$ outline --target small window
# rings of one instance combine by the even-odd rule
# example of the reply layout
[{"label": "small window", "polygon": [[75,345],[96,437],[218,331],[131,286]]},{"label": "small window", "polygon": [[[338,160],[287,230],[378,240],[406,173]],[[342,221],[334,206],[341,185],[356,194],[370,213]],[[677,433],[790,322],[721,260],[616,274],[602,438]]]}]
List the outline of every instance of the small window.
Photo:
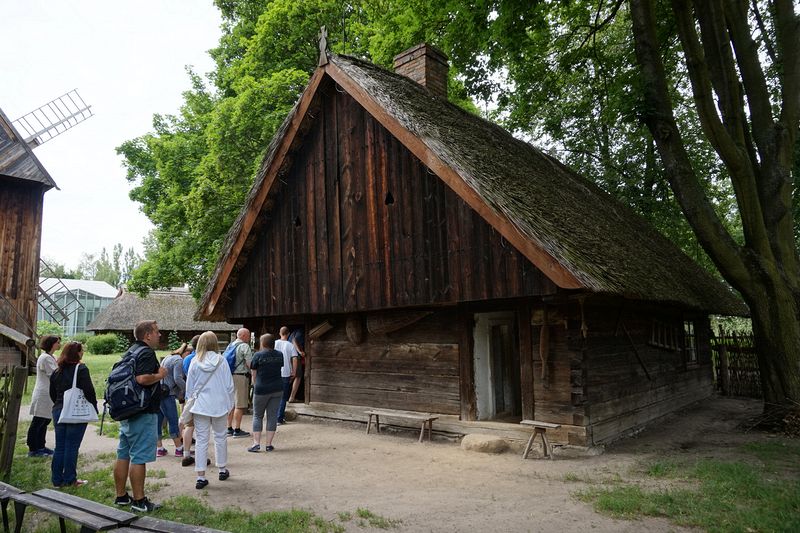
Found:
[{"label": "small window", "polygon": [[695,333],[694,321],[684,321],[684,349],[685,359],[688,364],[697,364],[697,341]]},{"label": "small window", "polygon": [[652,321],[651,336],[649,344],[657,347],[672,350],[679,350],[679,341],[678,328],[671,324],[657,320]]}]

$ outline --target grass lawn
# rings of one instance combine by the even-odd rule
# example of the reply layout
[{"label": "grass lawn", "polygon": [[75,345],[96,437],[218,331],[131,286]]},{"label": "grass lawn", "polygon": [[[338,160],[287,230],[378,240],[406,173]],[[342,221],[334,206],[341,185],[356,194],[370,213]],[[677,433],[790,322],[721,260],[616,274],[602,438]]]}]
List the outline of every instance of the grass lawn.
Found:
[{"label": "grass lawn", "polygon": [[[645,464],[638,480],[615,480],[610,486],[597,486],[575,493],[578,498],[592,503],[597,511],[619,518],[634,519],[643,516],[658,516],[667,518],[682,526],[698,527],[711,532],[741,531],[745,532],[760,531],[781,532],[800,531],[800,441],[789,439],[778,438],[764,443],[751,443],[741,448],[744,460],[732,461],[705,459],[693,462],[658,461]],[[648,488],[654,485],[665,487],[660,489]]]}]

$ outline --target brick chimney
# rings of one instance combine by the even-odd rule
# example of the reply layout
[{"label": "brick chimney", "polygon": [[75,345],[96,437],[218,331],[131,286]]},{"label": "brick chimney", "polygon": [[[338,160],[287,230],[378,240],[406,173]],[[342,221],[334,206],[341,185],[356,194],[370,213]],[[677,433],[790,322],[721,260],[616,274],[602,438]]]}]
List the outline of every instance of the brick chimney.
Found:
[{"label": "brick chimney", "polygon": [[429,44],[423,43],[406,50],[394,57],[394,68],[395,72],[407,77],[425,87],[434,95],[447,99],[447,87],[449,66],[447,56],[440,50]]}]

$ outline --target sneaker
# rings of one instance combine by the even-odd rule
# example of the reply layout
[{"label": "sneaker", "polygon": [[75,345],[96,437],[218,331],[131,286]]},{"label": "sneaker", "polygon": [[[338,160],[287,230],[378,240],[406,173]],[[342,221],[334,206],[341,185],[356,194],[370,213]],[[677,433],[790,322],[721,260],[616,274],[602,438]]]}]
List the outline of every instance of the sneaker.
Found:
[{"label": "sneaker", "polygon": [[250,432],[245,431],[238,428],[236,429],[234,429],[232,434],[233,438],[242,438],[251,436]]},{"label": "sneaker", "polygon": [[183,457],[184,455],[184,450],[182,449],[178,449],[176,448],[175,452],[175,456],[178,457]]},{"label": "sneaker", "polygon": [[186,455],[188,456],[184,456],[181,462],[181,466],[183,467],[187,467],[193,465],[195,462],[195,457],[191,455]]},{"label": "sneaker", "polygon": [[273,445],[268,445],[265,447],[265,451],[270,452],[274,451],[274,449],[275,449]]},{"label": "sneaker", "polygon": [[46,456],[50,456],[54,455],[54,450],[46,447],[45,447],[40,450],[39,450],[42,454]]},{"label": "sneaker", "polygon": [[260,452],[261,447],[260,446],[259,444],[254,444],[246,449],[248,450],[246,451],[255,453]]},{"label": "sneaker", "polygon": [[286,424],[286,420],[284,419],[280,419],[277,421],[278,425],[284,425]]},{"label": "sneaker", "polygon": [[166,448],[157,448],[157,454],[156,452],[157,457],[163,457],[168,455],[168,452]]},{"label": "sneaker", "polygon": [[206,487],[209,483],[210,482],[206,479],[197,479],[195,487],[198,491]]},{"label": "sneaker", "polygon": [[232,427],[228,427],[227,430],[227,435],[229,436],[233,436],[234,434],[234,429]]},{"label": "sneaker", "polygon": [[120,506],[130,505],[134,502],[133,501],[129,494],[126,491],[125,495],[116,497],[114,504]]},{"label": "sneaker", "polygon": [[229,479],[230,473],[226,468],[225,470],[221,470],[219,473],[219,480],[222,481]]},{"label": "sneaker", "polygon": [[132,502],[131,506],[131,510],[136,512],[140,512],[149,513],[157,510],[163,507],[159,504],[151,502],[146,496],[140,500]]},{"label": "sneaker", "polygon": [[29,457],[43,457],[48,456],[41,450],[37,450],[35,451],[29,451],[27,455]]},{"label": "sneaker", "polygon": [[66,486],[76,487],[80,487],[88,484],[89,482],[86,480],[77,479],[72,483]]}]

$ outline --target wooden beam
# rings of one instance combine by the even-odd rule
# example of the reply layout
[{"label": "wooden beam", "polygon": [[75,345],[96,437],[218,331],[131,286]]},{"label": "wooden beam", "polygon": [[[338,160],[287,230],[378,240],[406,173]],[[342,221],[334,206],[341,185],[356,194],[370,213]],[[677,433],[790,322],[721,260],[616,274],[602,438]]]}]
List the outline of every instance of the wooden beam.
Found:
[{"label": "wooden beam", "polygon": [[0,324],[0,335],[4,336],[11,340],[24,346],[31,347],[35,345],[35,340],[20,332],[1,323]]},{"label": "wooden beam", "polygon": [[278,173],[291,148],[296,135],[305,117],[325,73],[324,69],[318,68],[313,75],[299,102],[297,108],[274,156],[268,163],[263,172],[264,176],[257,194],[249,205],[234,244],[224,262],[221,272],[215,282],[213,291],[202,313],[207,316],[213,313],[226,284],[243,248],[253,226],[276,179]]},{"label": "wooden beam", "polygon": [[423,140],[403,126],[395,117],[390,114],[357,83],[333,62],[329,62],[324,68],[326,72],[395,137],[402,143],[425,165],[429,168],[489,224],[558,286],[567,289],[586,288],[580,281],[545,250],[535,244],[517,228],[515,224],[505,215],[492,209],[463,178],[428,147]]}]

